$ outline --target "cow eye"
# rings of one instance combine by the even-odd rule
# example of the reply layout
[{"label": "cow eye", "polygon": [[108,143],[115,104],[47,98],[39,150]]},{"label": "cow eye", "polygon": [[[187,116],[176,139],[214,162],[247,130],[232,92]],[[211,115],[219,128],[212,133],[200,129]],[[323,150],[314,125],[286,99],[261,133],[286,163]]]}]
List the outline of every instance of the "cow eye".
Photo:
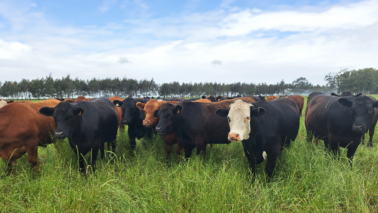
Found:
[{"label": "cow eye", "polygon": [[368,110],[368,112],[370,115],[373,111],[372,110]]},{"label": "cow eye", "polygon": [[245,121],[247,121],[251,118],[249,117],[250,116],[246,117]]}]

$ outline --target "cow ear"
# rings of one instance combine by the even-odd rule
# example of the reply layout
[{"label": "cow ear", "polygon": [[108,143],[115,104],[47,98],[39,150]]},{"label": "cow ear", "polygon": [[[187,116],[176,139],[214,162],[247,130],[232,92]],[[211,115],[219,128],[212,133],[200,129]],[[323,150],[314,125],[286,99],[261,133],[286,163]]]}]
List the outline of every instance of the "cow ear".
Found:
[{"label": "cow ear", "polygon": [[42,107],[39,111],[40,113],[46,116],[52,116],[54,112],[54,108],[46,107]]},{"label": "cow ear", "polygon": [[220,116],[218,117],[226,118],[228,116],[229,110],[230,109],[219,109],[216,111],[216,115]]},{"label": "cow ear", "polygon": [[84,108],[83,108],[79,106],[80,107],[77,107],[74,111],[75,115],[82,116],[83,115],[85,111]]},{"label": "cow ear", "polygon": [[340,98],[338,101],[338,103],[342,105],[343,106],[347,107],[351,107],[353,104],[351,101],[344,98]]},{"label": "cow ear", "polygon": [[113,103],[114,105],[118,106],[122,106],[123,102],[123,101],[118,100],[114,100]]},{"label": "cow ear", "polygon": [[377,100],[374,104],[373,102],[373,106],[374,108],[378,108],[378,102]]},{"label": "cow ear", "polygon": [[136,105],[137,108],[141,110],[143,110],[146,104],[144,103],[138,102]]},{"label": "cow ear", "polygon": [[154,117],[158,117],[159,110],[155,110],[153,115]]},{"label": "cow ear", "polygon": [[176,104],[175,111],[178,115],[183,109],[183,106],[178,104],[177,106]]},{"label": "cow ear", "polygon": [[257,117],[264,115],[266,111],[265,110],[265,109],[261,107],[255,108],[254,109],[252,105],[251,108],[251,115]]}]

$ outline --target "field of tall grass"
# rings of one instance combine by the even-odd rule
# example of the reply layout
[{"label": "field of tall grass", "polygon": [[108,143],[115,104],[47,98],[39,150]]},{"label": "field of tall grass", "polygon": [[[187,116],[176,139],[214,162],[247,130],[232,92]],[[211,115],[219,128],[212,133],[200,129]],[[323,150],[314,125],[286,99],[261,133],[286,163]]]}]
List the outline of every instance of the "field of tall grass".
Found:
[{"label": "field of tall grass", "polygon": [[265,171],[265,162],[258,166],[255,184],[251,184],[251,176],[246,158],[241,144],[216,145],[211,149],[209,145],[206,157],[194,155],[187,162],[176,155],[172,156],[171,162],[167,163],[164,143],[157,135],[153,140],[142,139],[137,142],[137,147],[134,153],[130,153],[128,133],[119,132],[117,143],[116,157],[108,156],[103,160],[98,159],[95,173],[81,174],[78,170],[78,163],[76,155],[69,146],[67,141],[61,141],[46,148],[39,148],[39,168],[32,170],[28,164],[26,155],[19,159],[11,174],[7,174],[6,162],[2,161],[0,167],[0,212],[378,212],[378,182],[376,166],[378,162],[378,135],[373,141],[373,149],[362,145],[357,149],[352,170],[346,157],[346,150],[341,147],[341,158],[337,160],[325,151],[323,142],[316,144],[306,142],[306,134],[302,115],[299,135],[290,148],[284,150],[278,161],[273,179],[269,183]]}]

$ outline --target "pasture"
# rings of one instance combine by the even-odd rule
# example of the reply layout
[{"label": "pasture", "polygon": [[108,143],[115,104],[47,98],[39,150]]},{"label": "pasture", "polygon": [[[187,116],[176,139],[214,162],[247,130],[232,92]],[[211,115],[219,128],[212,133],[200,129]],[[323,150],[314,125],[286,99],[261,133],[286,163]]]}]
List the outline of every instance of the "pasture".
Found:
[{"label": "pasture", "polygon": [[26,155],[19,159],[11,174],[6,174],[6,162],[2,161],[0,167],[0,212],[378,212],[378,182],[376,165],[378,161],[378,134],[374,135],[373,148],[368,148],[364,145],[360,145],[356,152],[352,170],[346,157],[346,150],[342,148],[340,161],[324,151],[324,144],[307,143],[303,112],[300,129],[297,139],[289,149],[285,149],[279,158],[272,181],[268,183],[265,171],[265,162],[257,166],[257,174],[255,183],[251,185],[251,175],[248,168],[248,163],[241,144],[219,145],[209,146],[206,157],[193,155],[187,162],[173,153],[171,162],[166,163],[165,143],[157,136],[152,140],[138,140],[135,153],[130,153],[128,133],[119,132],[117,143],[116,157],[109,156],[103,160],[98,159],[96,174],[81,174],[78,170],[77,158],[65,140],[39,149],[39,164],[38,171],[31,170]]}]

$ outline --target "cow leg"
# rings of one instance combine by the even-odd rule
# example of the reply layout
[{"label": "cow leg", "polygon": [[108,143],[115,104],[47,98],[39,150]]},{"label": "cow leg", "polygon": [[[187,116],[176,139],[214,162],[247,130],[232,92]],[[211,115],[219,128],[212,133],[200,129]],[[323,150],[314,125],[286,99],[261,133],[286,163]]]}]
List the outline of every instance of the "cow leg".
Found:
[{"label": "cow leg", "polygon": [[98,148],[94,148],[93,150],[92,148],[92,159],[91,164],[93,172],[95,172],[95,166],[97,158],[98,152],[99,151]]},{"label": "cow leg", "polygon": [[197,145],[196,144],[197,151],[197,155],[199,155],[202,151],[203,153],[204,158],[206,155],[206,144],[202,143]]},{"label": "cow leg", "polygon": [[[110,142],[112,149],[111,149],[114,154],[115,154],[116,149],[116,145],[117,141],[115,140],[114,140]],[[108,143],[109,145],[109,142]]]},{"label": "cow leg", "polygon": [[184,149],[180,144],[178,141],[177,144],[176,151],[177,155],[182,155],[182,153]]},{"label": "cow leg", "polygon": [[[103,142],[100,146],[101,158],[102,159],[106,158],[105,157],[105,147],[104,149],[105,145]],[[109,147],[109,142],[108,145]]]},{"label": "cow leg", "polygon": [[348,146],[347,149],[347,156],[349,160],[349,162],[352,168],[353,159],[355,152],[358,146]]},{"label": "cow leg", "polygon": [[270,179],[272,178],[273,174],[276,164],[277,159],[281,149],[281,147],[276,147],[272,150],[273,151],[269,153],[267,157],[268,159],[266,166],[266,170],[267,174]]},{"label": "cow leg", "polygon": [[192,152],[194,148],[195,147],[187,147],[183,148],[185,149],[185,159],[189,160],[187,159],[190,157],[191,157]]},{"label": "cow leg", "polygon": [[245,155],[246,156],[249,163],[250,168],[252,173],[252,181],[250,182],[254,183],[256,174],[256,162],[255,158],[252,157],[252,152],[251,148],[250,150],[246,141],[242,141],[243,146]]},{"label": "cow leg", "polygon": [[340,155],[339,154],[339,145],[337,141],[338,140],[332,139],[332,137],[328,137],[329,139],[328,143],[330,144],[328,145],[329,151],[331,151],[334,155],[336,157],[339,159]]},{"label": "cow leg", "polygon": [[307,131],[307,135],[306,138],[307,142],[312,142],[313,138],[313,135],[311,131]]},{"label": "cow leg", "polygon": [[171,157],[172,149],[172,145],[171,144],[167,144],[166,142],[166,147],[167,151],[166,160],[169,161]]},{"label": "cow leg", "polygon": [[130,140],[130,145],[131,149],[130,152],[133,153],[136,147],[136,138],[137,130],[133,128],[129,128],[131,127],[129,126],[128,132]]},{"label": "cow leg", "polygon": [[372,147],[373,145],[372,146],[372,141],[375,130],[376,122],[375,122],[370,126],[369,131],[369,141],[367,146]]},{"label": "cow leg", "polygon": [[29,147],[27,150],[28,155],[28,159],[27,159],[30,164],[31,164],[33,168],[34,167],[38,164],[38,147]]},{"label": "cow leg", "polygon": [[75,152],[78,153],[79,157],[78,155],[79,159],[77,160],[79,160],[79,164],[80,172],[84,173],[85,171],[84,163],[84,159],[83,155],[85,155],[79,152]]}]

